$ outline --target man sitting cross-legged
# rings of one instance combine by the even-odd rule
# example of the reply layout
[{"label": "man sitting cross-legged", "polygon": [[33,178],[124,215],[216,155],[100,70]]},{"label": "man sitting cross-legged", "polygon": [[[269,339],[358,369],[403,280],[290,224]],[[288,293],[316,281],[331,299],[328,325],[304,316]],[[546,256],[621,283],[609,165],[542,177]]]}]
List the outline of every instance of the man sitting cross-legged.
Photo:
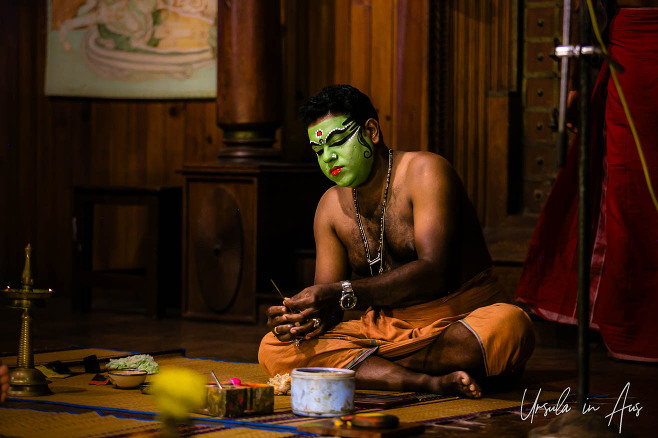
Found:
[{"label": "man sitting cross-legged", "polygon": [[[519,375],[534,348],[534,334],[530,319],[520,308],[506,303],[491,272],[491,261],[476,214],[457,175],[446,160],[433,153],[392,151],[384,143],[377,114],[368,97],[351,86],[329,86],[310,100],[299,110],[322,172],[335,183],[319,201],[314,222],[316,257],[315,284],[268,310],[268,326],[273,330],[262,339],[258,360],[269,374],[283,374],[299,367],[333,367],[355,369],[357,388],[456,394],[476,398],[482,395],[481,386],[495,376],[508,377]],[[344,309],[365,309],[361,319],[342,321]]]}]

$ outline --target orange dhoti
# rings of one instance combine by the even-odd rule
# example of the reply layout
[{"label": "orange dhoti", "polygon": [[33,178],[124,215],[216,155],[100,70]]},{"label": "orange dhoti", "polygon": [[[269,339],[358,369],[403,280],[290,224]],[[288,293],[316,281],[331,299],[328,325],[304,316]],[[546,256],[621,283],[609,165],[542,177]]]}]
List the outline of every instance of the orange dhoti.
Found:
[{"label": "orange dhoti", "polygon": [[259,363],[271,375],[289,373],[295,368],[314,367],[353,368],[371,355],[393,360],[409,355],[429,345],[452,323],[461,323],[476,336],[481,346],[488,376],[510,374],[523,368],[534,348],[535,337],[531,321],[524,311],[513,305],[504,303],[500,289],[490,272],[483,272],[468,282],[455,292],[434,301],[397,309],[379,309],[369,308],[360,319],[342,322],[318,338],[303,341],[297,346],[294,341],[281,342],[270,332],[262,340],[259,351]]}]

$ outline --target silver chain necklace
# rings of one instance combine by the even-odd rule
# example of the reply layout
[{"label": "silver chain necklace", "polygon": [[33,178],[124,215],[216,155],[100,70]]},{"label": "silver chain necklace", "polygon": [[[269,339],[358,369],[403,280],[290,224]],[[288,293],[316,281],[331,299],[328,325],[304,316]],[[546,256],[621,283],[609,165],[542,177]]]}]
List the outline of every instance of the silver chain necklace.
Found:
[{"label": "silver chain necklace", "polygon": [[365,249],[366,259],[369,266],[371,276],[374,276],[373,271],[373,265],[380,263],[378,274],[382,274],[384,269],[383,260],[383,243],[385,224],[385,212],[387,200],[387,194],[389,187],[392,168],[393,156],[393,150],[389,148],[389,157],[387,178],[384,193],[382,207],[382,212],[380,224],[381,230],[380,229],[379,246],[377,256],[373,259],[370,258],[370,251],[368,241],[363,228],[359,211],[357,189],[353,187],[353,197],[357,223],[359,228]]}]

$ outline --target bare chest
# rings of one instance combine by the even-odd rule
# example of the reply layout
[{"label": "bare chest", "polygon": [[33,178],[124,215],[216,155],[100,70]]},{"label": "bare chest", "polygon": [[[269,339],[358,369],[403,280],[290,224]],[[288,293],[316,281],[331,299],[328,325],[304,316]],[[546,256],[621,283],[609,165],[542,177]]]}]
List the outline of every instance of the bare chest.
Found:
[{"label": "bare chest", "polygon": [[353,272],[359,276],[370,276],[370,265],[367,260],[372,261],[372,269],[375,274],[379,271],[380,263],[376,260],[380,257],[383,261],[384,271],[388,271],[409,262],[417,259],[414,238],[413,218],[411,205],[400,196],[394,192],[388,201],[385,213],[384,227],[382,235],[381,206],[370,212],[366,210],[359,210],[360,224],[357,218],[356,211],[353,204],[344,211],[344,215],[337,230],[339,238],[345,247],[347,251],[350,266]]}]

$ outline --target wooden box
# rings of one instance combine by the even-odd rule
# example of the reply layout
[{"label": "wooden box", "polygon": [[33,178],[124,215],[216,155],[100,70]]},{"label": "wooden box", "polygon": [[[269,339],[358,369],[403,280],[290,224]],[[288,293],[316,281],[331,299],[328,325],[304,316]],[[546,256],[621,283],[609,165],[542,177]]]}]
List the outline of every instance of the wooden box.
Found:
[{"label": "wooden box", "polygon": [[233,418],[251,414],[267,414],[273,412],[274,402],[274,389],[272,385],[253,383],[243,383],[238,386],[227,383],[222,383],[222,389],[213,384],[207,385],[207,402],[205,408],[199,411],[199,413],[215,417],[228,417]]}]

